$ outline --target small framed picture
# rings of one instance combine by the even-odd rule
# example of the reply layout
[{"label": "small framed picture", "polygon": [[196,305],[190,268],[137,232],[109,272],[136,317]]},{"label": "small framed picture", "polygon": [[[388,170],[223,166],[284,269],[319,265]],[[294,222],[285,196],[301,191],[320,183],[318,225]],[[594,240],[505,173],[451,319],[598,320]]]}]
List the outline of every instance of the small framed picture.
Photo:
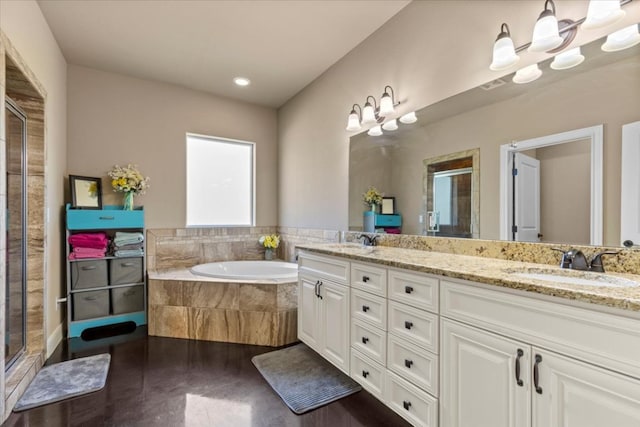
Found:
[{"label": "small framed picture", "polygon": [[102,209],[101,178],[87,177],[83,176],[69,175],[69,179],[72,202],[72,207],[78,209]]},{"label": "small framed picture", "polygon": [[382,201],[381,210],[381,214],[395,214],[395,197],[383,197]]}]

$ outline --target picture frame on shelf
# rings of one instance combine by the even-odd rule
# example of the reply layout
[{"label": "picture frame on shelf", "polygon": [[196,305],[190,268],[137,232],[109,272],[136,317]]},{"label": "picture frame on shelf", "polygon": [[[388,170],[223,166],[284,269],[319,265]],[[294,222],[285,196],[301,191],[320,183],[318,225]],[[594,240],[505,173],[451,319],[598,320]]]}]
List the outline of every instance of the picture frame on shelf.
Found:
[{"label": "picture frame on shelf", "polygon": [[98,210],[102,209],[102,202],[101,179],[102,178],[73,175],[69,175],[69,182],[72,201],[71,206],[76,209],[93,209]]},{"label": "picture frame on shelf", "polygon": [[396,213],[395,208],[395,197],[383,197],[381,207],[381,214],[386,215],[392,215]]}]

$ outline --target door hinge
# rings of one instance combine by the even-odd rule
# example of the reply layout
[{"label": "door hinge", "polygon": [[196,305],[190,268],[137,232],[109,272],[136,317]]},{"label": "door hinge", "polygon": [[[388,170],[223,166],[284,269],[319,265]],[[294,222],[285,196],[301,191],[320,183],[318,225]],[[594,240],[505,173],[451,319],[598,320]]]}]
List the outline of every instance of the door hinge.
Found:
[{"label": "door hinge", "polygon": [[512,170],[512,174],[513,176],[517,176],[518,174],[518,170],[517,168],[513,168]]},{"label": "door hinge", "polygon": [[514,233],[518,232],[518,228],[515,224],[513,227],[512,225],[512,232]]}]

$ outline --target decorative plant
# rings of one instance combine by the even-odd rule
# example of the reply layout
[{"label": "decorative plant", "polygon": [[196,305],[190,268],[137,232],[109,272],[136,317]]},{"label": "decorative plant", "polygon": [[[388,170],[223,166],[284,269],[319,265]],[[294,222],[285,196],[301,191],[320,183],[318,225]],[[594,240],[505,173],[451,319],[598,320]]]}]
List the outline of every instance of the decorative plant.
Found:
[{"label": "decorative plant", "polygon": [[382,193],[378,191],[374,186],[370,186],[368,190],[363,194],[363,199],[364,203],[368,206],[375,205],[379,205],[382,203],[383,195]]},{"label": "decorative plant", "polygon": [[278,235],[272,234],[273,235],[269,235],[261,236],[259,239],[259,243],[264,247],[268,249],[274,249],[278,248],[280,242],[280,238]]},{"label": "decorative plant", "polygon": [[111,180],[111,184],[115,192],[132,193],[135,195],[143,195],[149,186],[150,177],[144,177],[138,170],[136,165],[129,164],[125,167],[121,167],[116,164],[113,169],[107,173]]}]

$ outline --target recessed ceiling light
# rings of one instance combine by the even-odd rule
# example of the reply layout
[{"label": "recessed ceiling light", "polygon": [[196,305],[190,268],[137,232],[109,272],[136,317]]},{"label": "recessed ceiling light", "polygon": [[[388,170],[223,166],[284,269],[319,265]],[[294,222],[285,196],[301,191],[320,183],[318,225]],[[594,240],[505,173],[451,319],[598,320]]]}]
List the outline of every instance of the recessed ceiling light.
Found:
[{"label": "recessed ceiling light", "polygon": [[251,81],[247,78],[243,77],[235,77],[233,80],[236,85],[241,86],[246,86],[250,85]]}]

